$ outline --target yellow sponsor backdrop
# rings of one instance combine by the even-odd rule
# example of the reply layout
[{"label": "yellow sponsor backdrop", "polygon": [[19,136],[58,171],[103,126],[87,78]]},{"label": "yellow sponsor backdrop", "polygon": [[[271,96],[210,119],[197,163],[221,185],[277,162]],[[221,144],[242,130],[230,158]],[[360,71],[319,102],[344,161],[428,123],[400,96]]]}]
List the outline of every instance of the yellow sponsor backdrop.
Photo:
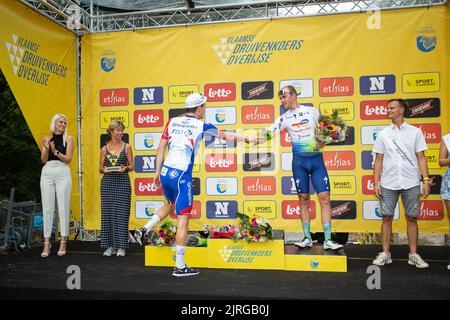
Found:
[{"label": "yellow sponsor backdrop", "polygon": [[7,80],[36,141],[37,145],[41,148],[43,136],[51,134],[49,127],[52,116],[57,113],[64,113],[68,118],[68,134],[74,137],[75,148],[72,161],[70,165],[72,176],[72,187],[71,210],[75,217],[79,217],[78,168],[77,131],[76,78],[76,40],[75,35],[15,1],[5,0],[0,3],[0,66]]},{"label": "yellow sponsor backdrop", "polygon": [[[242,106],[261,105],[274,105],[275,117],[280,115],[279,101],[276,96],[281,81],[299,79],[306,97],[298,100],[303,103],[311,103],[318,109],[336,105],[348,108],[343,115],[355,130],[355,143],[351,145],[328,146],[324,150],[354,152],[354,170],[328,170],[332,180],[339,176],[350,177],[353,186],[346,194],[341,188],[332,195],[332,200],[357,200],[357,218],[353,220],[333,220],[332,230],[354,232],[380,232],[380,220],[369,220],[376,212],[365,212],[368,219],[364,218],[363,201],[376,200],[374,196],[363,194],[362,176],[372,174],[372,170],[362,168],[362,151],[372,151],[372,145],[362,145],[361,127],[387,125],[387,119],[362,120],[360,102],[370,100],[385,100],[395,97],[411,99],[440,98],[440,115],[407,119],[411,123],[441,123],[442,135],[449,131],[449,116],[448,107],[450,87],[448,83],[449,66],[447,60],[450,50],[449,34],[450,26],[448,5],[428,8],[381,11],[378,28],[369,29],[366,22],[373,17],[370,13],[283,19],[232,23],[85,35],[82,40],[82,73],[84,196],[85,228],[100,229],[100,176],[98,169],[101,134],[106,132],[99,124],[99,114],[106,111],[127,112],[131,117],[136,110],[164,109],[164,124],[169,118],[169,110],[183,108],[183,98],[192,90],[204,91],[208,84],[234,83],[236,89],[235,96],[223,101],[209,101],[208,107],[236,107],[236,123],[217,125],[221,129],[231,130],[256,129],[266,127],[263,123],[242,124]],[[243,176],[276,176],[276,194],[261,196],[262,205],[271,200],[275,211],[270,216],[273,228],[300,231],[300,219],[283,219],[282,200],[297,200],[296,195],[283,195],[282,177],[291,175],[291,171],[282,171],[281,152],[290,152],[290,147],[280,145],[280,138],[276,136],[267,149],[250,147],[240,144],[226,151],[237,155],[237,171],[206,171],[206,154],[222,153],[222,149],[207,149],[203,143],[199,151],[198,163],[200,170],[193,175],[200,178],[201,194],[193,198],[201,202],[201,219],[191,219],[191,229],[202,229],[204,224],[222,225],[236,223],[236,219],[207,219],[214,216],[214,212],[207,209],[207,201],[237,201],[239,212],[245,211],[245,201],[257,201],[259,196],[249,198],[243,194]],[[361,95],[360,77],[374,75],[395,75],[395,91],[388,94]],[[238,177],[238,196],[207,196],[206,177]],[[272,152],[276,156],[271,171],[243,171],[243,154],[259,152]],[[260,100],[244,100],[243,82],[273,82],[274,95]],[[128,102],[115,106],[99,106],[100,89],[128,88],[129,93]],[[162,87],[162,100],[154,104],[141,105],[135,89],[143,87]],[[443,219],[436,221],[420,221],[420,231],[444,233],[448,231],[448,219],[445,213]],[[423,28],[437,37],[436,47],[427,53],[429,46],[420,50],[416,37]],[[162,201],[162,196],[133,196],[130,228],[141,227],[147,220],[135,218],[135,200]],[[164,126],[144,128],[134,126],[130,117],[127,131],[132,147],[135,133],[162,131]],[[321,231],[320,206],[314,195],[317,213],[311,227],[313,231]],[[401,206],[401,219],[394,221],[394,232],[404,231],[406,226]],[[115,63],[111,71],[101,70],[101,58],[106,57]],[[152,173],[132,173],[131,178],[153,178]],[[445,171],[430,163],[430,174],[441,174]],[[156,151],[134,151],[134,156],[154,155]],[[338,166],[346,160],[333,157],[327,162]],[[256,86],[247,94],[251,95],[268,88]],[[428,143],[430,149],[437,150],[440,143]],[[439,195],[431,195],[428,199],[439,200]],[[427,155],[436,156],[435,151],[429,151]],[[322,84],[325,88],[320,88],[320,79],[325,79]]]}]

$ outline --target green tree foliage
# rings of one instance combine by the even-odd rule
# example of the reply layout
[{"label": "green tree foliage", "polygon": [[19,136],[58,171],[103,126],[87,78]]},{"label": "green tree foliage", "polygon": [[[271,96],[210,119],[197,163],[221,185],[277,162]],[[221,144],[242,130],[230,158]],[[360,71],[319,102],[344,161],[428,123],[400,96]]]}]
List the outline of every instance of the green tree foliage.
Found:
[{"label": "green tree foliage", "polygon": [[40,151],[24,118],[17,102],[3,74],[0,69],[0,151],[1,157],[0,180],[0,199],[9,199],[10,189],[15,186],[15,201],[26,201],[31,200],[40,201],[40,174],[42,166],[40,159]]}]

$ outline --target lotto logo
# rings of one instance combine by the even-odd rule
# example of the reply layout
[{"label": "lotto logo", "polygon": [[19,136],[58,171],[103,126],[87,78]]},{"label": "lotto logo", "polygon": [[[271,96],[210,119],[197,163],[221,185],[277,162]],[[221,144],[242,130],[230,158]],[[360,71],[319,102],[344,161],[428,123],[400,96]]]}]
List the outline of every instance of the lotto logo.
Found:
[{"label": "lotto logo", "polygon": [[206,170],[209,171],[213,172],[222,171],[224,172],[235,171],[237,170],[237,155],[232,153],[227,153],[223,154],[207,154],[206,157]]},{"label": "lotto logo", "polygon": [[[299,203],[299,201],[295,200],[284,200],[286,201],[282,201],[282,218],[285,219],[301,219],[301,211]],[[312,220],[316,218],[316,208],[315,201],[311,200],[309,205],[310,219]]]},{"label": "lotto logo", "polygon": [[362,101],[360,105],[360,107],[361,119],[366,120],[388,119],[387,118],[387,100],[380,100],[376,101]]},{"label": "lotto logo", "polygon": [[204,90],[205,96],[207,97],[208,101],[209,102],[230,101],[234,101],[236,98],[236,85],[233,83],[221,83],[219,84],[209,84],[205,85]]},{"label": "lotto logo", "polygon": [[159,109],[155,109],[157,110],[138,110],[134,112],[134,126],[137,127],[159,127],[163,125],[164,118],[164,114],[163,110]]},{"label": "lotto logo", "polygon": [[364,175],[362,178],[362,188],[363,194],[370,195],[374,195],[374,187],[375,185],[373,175]]},{"label": "lotto logo", "polygon": [[136,195],[155,196],[159,196],[163,195],[163,190],[153,183],[153,179],[151,178],[136,178],[135,181],[135,193]]}]

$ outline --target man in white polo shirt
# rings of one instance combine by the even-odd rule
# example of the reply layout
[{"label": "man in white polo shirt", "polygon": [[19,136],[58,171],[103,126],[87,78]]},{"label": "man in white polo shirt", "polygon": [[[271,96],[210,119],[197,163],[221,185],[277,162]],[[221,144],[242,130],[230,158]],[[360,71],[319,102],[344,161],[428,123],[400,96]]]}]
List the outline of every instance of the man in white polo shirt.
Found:
[{"label": "man in white polo shirt", "polygon": [[403,117],[407,107],[406,101],[402,99],[392,99],[388,101],[387,110],[388,118],[392,120],[392,124],[378,133],[373,150],[376,155],[374,167],[375,194],[380,200],[382,219],[382,231],[383,252],[379,253],[373,264],[380,266],[392,263],[390,251],[390,245],[392,229],[392,223],[399,196],[401,195],[405,211],[407,223],[407,233],[410,253],[408,263],[419,268],[427,268],[428,264],[417,254],[418,230],[417,218],[420,213],[419,205],[421,190],[421,174],[423,178],[422,191],[426,199],[430,191],[427,162],[424,153],[427,148],[424,136],[421,130],[405,122]]}]

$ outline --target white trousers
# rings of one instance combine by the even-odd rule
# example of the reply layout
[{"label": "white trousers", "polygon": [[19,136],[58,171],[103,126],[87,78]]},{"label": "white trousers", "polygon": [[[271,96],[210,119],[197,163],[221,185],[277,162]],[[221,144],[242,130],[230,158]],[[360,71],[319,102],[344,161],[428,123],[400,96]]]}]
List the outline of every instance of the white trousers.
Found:
[{"label": "white trousers", "polygon": [[43,219],[44,237],[47,238],[51,237],[55,208],[55,194],[57,200],[59,219],[60,230],[61,236],[68,237],[70,218],[70,203],[72,184],[71,174],[69,166],[61,161],[53,160],[47,162],[42,169],[40,183],[43,213]]}]

